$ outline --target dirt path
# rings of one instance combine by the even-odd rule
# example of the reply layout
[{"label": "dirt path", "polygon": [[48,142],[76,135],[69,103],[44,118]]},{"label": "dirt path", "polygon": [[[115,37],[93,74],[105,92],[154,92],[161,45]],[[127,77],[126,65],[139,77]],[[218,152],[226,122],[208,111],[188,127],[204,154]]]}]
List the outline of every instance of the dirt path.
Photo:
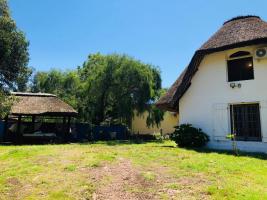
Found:
[{"label": "dirt path", "polygon": [[[203,193],[198,187],[198,185],[209,185],[209,183],[204,177],[200,176],[195,176],[175,178],[172,177],[163,172],[166,170],[163,168],[156,169],[154,167],[152,172],[156,174],[156,177],[148,181],[141,172],[145,169],[138,169],[133,166],[130,161],[124,158],[120,158],[118,162],[112,164],[108,163],[102,167],[98,167],[90,171],[90,179],[94,181],[97,187],[95,192],[93,195],[93,200],[147,200],[168,199],[172,200],[177,199],[181,199],[185,200],[192,199],[199,199],[203,200],[210,199],[210,196],[205,192]],[[174,187],[166,187],[166,185],[172,186]]]},{"label": "dirt path", "polygon": [[99,168],[94,169],[91,173],[92,178],[97,184],[99,186],[96,191],[93,195],[93,200],[142,200],[157,199],[155,196],[155,192],[154,188],[155,184],[145,180],[143,176],[134,169],[130,161],[125,159],[120,159],[119,163],[111,165],[110,164]]}]

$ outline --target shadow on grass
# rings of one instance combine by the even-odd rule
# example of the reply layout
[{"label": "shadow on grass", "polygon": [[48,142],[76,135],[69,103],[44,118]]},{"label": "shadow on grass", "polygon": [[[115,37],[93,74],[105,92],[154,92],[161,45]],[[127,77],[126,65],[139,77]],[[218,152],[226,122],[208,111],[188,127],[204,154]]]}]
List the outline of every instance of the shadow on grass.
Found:
[{"label": "shadow on grass", "polygon": [[266,153],[256,152],[250,152],[238,151],[238,156],[236,156],[232,150],[223,150],[213,149],[205,147],[201,148],[185,148],[173,146],[167,145],[162,145],[164,146],[159,146],[157,147],[164,148],[179,148],[187,150],[195,151],[195,152],[208,154],[209,153],[214,153],[221,154],[238,157],[247,157],[259,159],[263,160],[267,160],[267,155]]},{"label": "shadow on grass", "polygon": [[220,154],[231,155],[237,157],[249,157],[263,160],[267,160],[267,155],[266,153],[256,152],[250,152],[238,151],[238,156],[236,156],[232,150],[220,150],[205,148],[201,148],[197,149],[192,149],[196,151],[196,152],[203,153],[216,153]]},{"label": "shadow on grass", "polygon": [[150,142],[157,143],[164,143],[164,141],[160,140],[111,140],[107,141],[96,141],[92,142],[91,140],[91,142],[79,143],[80,145],[97,144],[103,144],[111,146],[124,145],[141,144],[152,143]]},{"label": "shadow on grass", "polygon": [[[128,145],[139,144],[156,143],[163,144],[165,140],[145,140],[137,139],[135,140],[119,140],[99,141],[79,142],[74,142],[74,144],[84,145],[97,144],[102,144],[110,146],[117,146]],[[233,151],[231,150],[225,150],[211,149],[206,147],[202,148],[187,148],[177,147],[174,145],[160,145],[158,146],[156,145],[152,147],[161,148],[173,148],[171,149],[178,148],[194,151],[200,153],[206,153],[204,154],[213,153],[222,154],[231,156],[235,156]],[[253,153],[241,151],[239,151],[239,155],[235,157],[249,157],[263,160],[267,160],[267,154],[265,153]],[[60,143],[54,144],[56,143],[38,144],[20,144],[18,145],[10,143],[1,143],[0,146],[27,146],[36,145],[40,146],[45,145],[67,145],[71,143],[63,143],[65,144]]]},{"label": "shadow on grass", "polygon": [[102,144],[111,146],[122,145],[142,144],[151,143],[164,143],[164,141],[162,140],[147,140],[137,139],[135,140],[114,140],[98,141],[94,141],[76,142],[58,143],[27,143],[17,144],[9,142],[7,143],[0,143],[0,146],[22,146],[41,145],[39,146],[46,145],[63,145],[76,144],[83,145],[98,144]]}]

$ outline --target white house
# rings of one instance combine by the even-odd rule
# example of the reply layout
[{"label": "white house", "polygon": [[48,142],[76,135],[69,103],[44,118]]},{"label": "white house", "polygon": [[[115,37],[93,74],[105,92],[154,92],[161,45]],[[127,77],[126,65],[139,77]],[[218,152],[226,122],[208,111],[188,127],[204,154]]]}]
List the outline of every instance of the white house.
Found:
[{"label": "white house", "polygon": [[188,66],[169,90],[166,95],[157,102],[157,106],[163,109],[173,111],[179,111],[179,124],[189,123],[196,127],[200,128],[210,136],[209,147],[220,149],[231,149],[232,142],[225,137],[230,133],[235,133],[238,141],[237,145],[240,150],[255,152],[267,152],[267,23],[256,16],[244,16],[234,18],[224,23],[222,27],[205,43],[197,50]]}]

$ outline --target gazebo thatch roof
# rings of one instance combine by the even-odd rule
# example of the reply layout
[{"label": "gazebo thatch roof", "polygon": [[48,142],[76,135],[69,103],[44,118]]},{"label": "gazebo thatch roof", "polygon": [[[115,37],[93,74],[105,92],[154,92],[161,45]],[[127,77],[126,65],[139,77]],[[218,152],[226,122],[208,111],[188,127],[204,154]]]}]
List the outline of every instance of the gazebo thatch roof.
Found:
[{"label": "gazebo thatch roof", "polygon": [[71,106],[59,99],[56,95],[45,93],[26,93],[12,92],[11,94],[16,96],[16,100],[14,104],[11,109],[11,114],[14,115],[44,115],[63,116],[73,116],[77,115],[77,111],[74,110]]},{"label": "gazebo thatch roof", "polygon": [[166,95],[159,99],[159,101],[155,104],[160,108],[165,110],[174,111],[178,111],[179,100],[186,91],[190,86],[192,77],[193,77],[205,55],[215,52],[221,51],[234,48],[247,46],[251,45],[267,43],[267,23],[259,18],[258,16],[240,16],[227,21],[223,25],[215,34],[196,51],[188,66],[167,92]]}]

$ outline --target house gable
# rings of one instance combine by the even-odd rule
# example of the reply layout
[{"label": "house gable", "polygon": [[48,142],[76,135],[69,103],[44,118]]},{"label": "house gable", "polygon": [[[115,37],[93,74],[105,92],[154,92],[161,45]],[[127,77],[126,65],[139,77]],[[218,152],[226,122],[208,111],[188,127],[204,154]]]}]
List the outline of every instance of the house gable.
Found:
[{"label": "house gable", "polygon": [[224,23],[223,27],[216,32],[206,43],[204,43],[200,49],[196,51],[189,65],[177,80],[171,87],[167,93],[158,101],[156,105],[160,108],[167,110],[174,110],[178,111],[179,100],[184,94],[191,85],[191,80],[195,74],[198,69],[200,64],[205,56],[215,52],[219,52],[231,49],[252,45],[263,44],[267,44],[267,23],[262,20],[258,17],[254,16],[245,16],[241,17],[235,18]]},{"label": "house gable", "polygon": [[191,85],[183,96],[179,99],[179,120],[181,124],[186,123],[192,124],[196,127],[203,129],[204,132],[208,133],[211,138],[211,142],[216,141],[222,142],[227,141],[226,136],[227,134],[231,133],[230,105],[249,104],[258,104],[259,106],[261,126],[261,141],[267,142],[267,125],[263,122],[267,121],[267,96],[266,87],[267,81],[266,77],[267,73],[267,59],[262,59],[258,60],[253,57],[254,69],[254,79],[250,80],[244,80],[235,82],[240,84],[240,88],[238,87],[232,88],[227,79],[227,60],[231,54],[240,51],[254,52],[260,46],[256,45],[254,45],[241,48],[237,48],[207,55],[200,64],[197,73],[191,78]]}]

